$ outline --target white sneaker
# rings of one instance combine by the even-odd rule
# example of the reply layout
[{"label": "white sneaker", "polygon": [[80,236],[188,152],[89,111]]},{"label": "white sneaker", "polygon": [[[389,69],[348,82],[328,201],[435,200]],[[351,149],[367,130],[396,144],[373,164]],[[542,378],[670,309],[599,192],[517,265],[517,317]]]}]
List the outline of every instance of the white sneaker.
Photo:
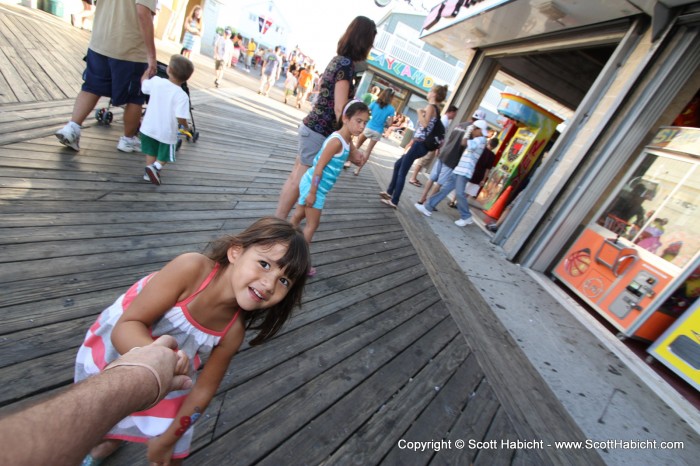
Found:
[{"label": "white sneaker", "polygon": [[150,177],[146,174],[143,175],[143,180],[149,182],[151,182]]},{"label": "white sneaker", "polygon": [[56,132],[55,135],[62,144],[75,150],[76,151],[80,150],[79,146],[80,134],[80,127],[76,124],[72,123],[68,123],[61,129]]},{"label": "white sneaker", "polygon": [[424,215],[431,218],[432,212],[427,209],[424,205],[417,203],[415,203],[414,206],[416,209]]},{"label": "white sneaker", "polygon": [[121,136],[118,143],[117,148],[119,151],[126,152],[141,152],[141,144],[139,138],[135,136],[131,137]]},{"label": "white sneaker", "polygon": [[148,177],[151,182],[156,185],[161,185],[161,178],[159,172],[161,171],[157,168],[156,168],[154,164],[152,164],[145,167],[145,173]]},{"label": "white sneaker", "polygon": [[458,226],[463,227],[474,223],[473,219],[470,217],[471,218],[464,219],[460,219],[455,221],[454,223]]}]

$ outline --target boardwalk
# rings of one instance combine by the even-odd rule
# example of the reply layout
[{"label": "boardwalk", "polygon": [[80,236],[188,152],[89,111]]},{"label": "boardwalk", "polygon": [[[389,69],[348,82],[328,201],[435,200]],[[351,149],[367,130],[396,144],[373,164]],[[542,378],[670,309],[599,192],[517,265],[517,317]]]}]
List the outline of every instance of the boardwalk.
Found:
[{"label": "boardwalk", "polygon": [[[357,177],[342,175],[328,202],[311,250],[318,275],[309,281],[303,304],[280,335],[262,347],[242,347],[197,429],[192,454],[185,464],[378,464],[523,465],[603,463],[595,452],[500,448],[501,440],[570,439],[583,437],[561,406],[517,353],[517,345],[502,338],[473,352],[462,331],[467,323],[458,310],[467,305],[486,311],[485,303],[468,299],[469,284],[451,282],[454,268],[445,250],[421,251],[421,230],[402,224],[395,212],[376,202],[378,167]],[[68,117],[79,82],[81,58],[88,36],[43,13],[0,4],[0,94],[0,314],[0,415],[52,393],[71,383],[75,351],[96,315],[139,277],[159,268],[178,253],[200,250],[221,234],[240,231],[254,219],[274,212],[278,190],[293,164],[297,124],[303,114],[279,101],[256,96],[249,78],[232,72],[226,88],[205,89],[212,71],[199,69],[191,81],[194,115],[202,138],[195,144],[184,144],[175,165],[166,167],[160,188],[143,181],[143,156],[116,152],[115,144],[122,129],[119,113],[110,127],[92,125],[83,131],[80,154],[61,147],[52,134]],[[32,39],[21,49],[30,29],[38,24],[53,39],[40,44],[57,44],[63,56],[61,62],[31,53]],[[145,465],[144,446],[130,444],[118,451],[107,465]],[[417,452],[399,448],[399,441],[447,440],[451,448],[430,448]],[[484,367],[477,353],[504,351],[504,368]],[[510,370],[526,378],[519,387],[511,386],[498,374]],[[387,144],[379,144],[382,157],[395,157],[399,150]],[[500,330],[484,313],[484,335]],[[455,448],[456,440],[483,442],[476,448]],[[487,448],[493,439],[499,448]],[[450,274],[441,278],[439,267]]]}]

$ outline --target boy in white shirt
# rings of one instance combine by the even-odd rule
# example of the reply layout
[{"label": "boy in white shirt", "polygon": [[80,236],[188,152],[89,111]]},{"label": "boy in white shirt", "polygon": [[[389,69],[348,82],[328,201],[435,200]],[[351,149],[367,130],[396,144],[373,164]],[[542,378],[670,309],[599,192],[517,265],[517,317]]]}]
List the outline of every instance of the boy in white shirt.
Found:
[{"label": "boy in white shirt", "polygon": [[161,184],[160,172],[165,164],[169,162],[175,162],[175,156],[179,125],[186,127],[190,108],[188,95],[182,88],[182,84],[188,80],[194,71],[193,62],[181,55],[172,55],[166,71],[168,80],[155,76],[142,82],[142,92],[150,96],[145,115],[141,124],[140,133],[142,151],[146,156],[146,163],[144,179],[148,180],[157,185]]}]

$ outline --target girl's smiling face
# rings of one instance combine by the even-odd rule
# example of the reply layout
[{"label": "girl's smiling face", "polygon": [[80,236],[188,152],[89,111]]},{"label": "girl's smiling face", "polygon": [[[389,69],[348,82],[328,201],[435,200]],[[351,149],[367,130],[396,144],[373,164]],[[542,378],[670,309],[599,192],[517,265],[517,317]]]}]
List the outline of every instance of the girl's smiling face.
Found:
[{"label": "girl's smiling face", "polygon": [[286,296],[292,285],[291,280],[286,276],[285,272],[278,264],[287,251],[287,245],[281,244],[275,244],[271,246],[263,246],[253,245],[244,250],[241,246],[234,246],[228,249],[228,258],[230,263],[228,275],[237,304],[241,309],[249,311],[268,308],[277,304]]},{"label": "girl's smiling face", "polygon": [[359,111],[350,117],[344,117],[343,126],[347,125],[348,128],[352,136],[357,136],[361,134],[364,130],[367,123],[369,119],[369,113],[364,111]]}]

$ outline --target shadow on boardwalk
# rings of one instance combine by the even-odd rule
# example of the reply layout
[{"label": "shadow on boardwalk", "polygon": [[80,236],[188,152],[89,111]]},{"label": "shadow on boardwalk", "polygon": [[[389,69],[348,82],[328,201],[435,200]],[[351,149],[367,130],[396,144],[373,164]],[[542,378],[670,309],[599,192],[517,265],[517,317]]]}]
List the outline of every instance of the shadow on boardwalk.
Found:
[{"label": "shadow on boardwalk", "polygon": [[[455,441],[523,440],[522,425],[514,425],[446,306],[395,213],[376,202],[378,185],[370,169],[358,177],[343,174],[330,197],[311,251],[318,274],[308,285],[302,305],[280,335],[260,348],[243,347],[233,361],[218,392],[196,430],[193,452],[186,464],[486,464],[557,464],[560,452],[501,448],[455,449]],[[94,126],[83,130],[80,154],[61,147],[51,134],[60,122],[25,127],[21,136],[3,140],[0,156],[0,313],[0,407],[4,413],[43,397],[71,383],[75,352],[96,315],[137,279],[163,265],[179,253],[202,250],[209,241],[223,234],[239,232],[259,216],[273,214],[279,188],[293,165],[296,143],[296,129],[301,113],[240,86],[211,90],[191,88],[200,139],[196,144],[184,144],[176,163],[163,170],[163,186],[157,187],[143,181],[143,155],[119,153],[114,146],[122,129],[119,117],[111,127]],[[0,22],[14,26],[0,34],[7,44],[9,29],[22,38],[22,21],[45,21],[55,41],[75,41],[74,30],[41,13],[0,5]],[[112,465],[146,464],[143,445],[126,445],[107,462]],[[1,104],[7,115],[31,104],[39,114],[53,113],[51,97],[41,95],[34,102]],[[445,439],[452,446],[416,452],[399,448],[398,440],[425,441]],[[595,453],[580,453],[566,464],[597,464],[601,460]],[[0,85],[12,87],[26,71],[16,63],[13,76]],[[76,45],[67,60],[79,61],[81,48]],[[8,119],[0,129],[9,134],[13,122]],[[69,113],[72,101],[66,99],[61,108]],[[395,155],[396,149],[386,145],[382,150]],[[30,70],[37,62],[29,61],[24,64]]]}]

